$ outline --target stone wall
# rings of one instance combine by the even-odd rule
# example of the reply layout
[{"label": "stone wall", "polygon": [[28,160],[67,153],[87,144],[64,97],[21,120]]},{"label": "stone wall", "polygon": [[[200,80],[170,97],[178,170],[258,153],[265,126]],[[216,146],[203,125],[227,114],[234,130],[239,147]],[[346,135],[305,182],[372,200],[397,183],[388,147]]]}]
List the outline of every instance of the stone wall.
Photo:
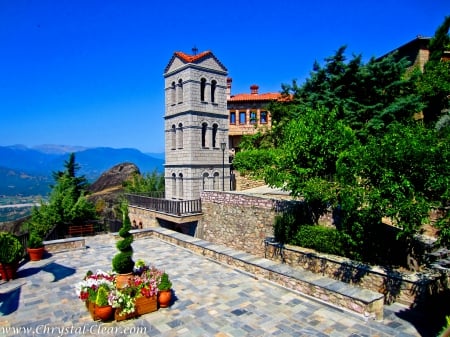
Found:
[{"label": "stone wall", "polygon": [[266,185],[265,184],[265,182],[261,180],[255,180],[250,177],[246,175],[241,174],[237,171],[235,171],[236,187],[236,191],[241,191],[258,187]]},{"label": "stone wall", "polygon": [[44,246],[46,251],[50,253],[62,252],[64,251],[78,249],[83,249],[86,247],[85,244],[85,239],[82,237],[73,237],[75,238],[57,239],[59,240],[44,241]]},{"label": "stone wall", "polygon": [[153,227],[158,226],[158,222],[155,216],[155,212],[149,211],[142,208],[133,206],[129,206],[128,208],[129,216],[132,226],[136,226],[138,228],[149,228]]},{"label": "stone wall", "polygon": [[407,305],[411,305],[421,303],[429,296],[442,289],[442,285],[444,281],[439,274],[431,273],[403,273],[390,268],[385,268],[378,266],[372,266],[345,258],[337,256],[319,253],[313,250],[294,246],[287,245],[283,247],[282,256],[278,254],[272,258],[281,261],[293,267],[299,267],[337,280],[356,285],[363,288],[378,292],[384,295],[385,303],[391,303],[396,302]]},{"label": "stone wall", "polygon": [[273,228],[274,218],[277,212],[285,206],[285,202],[267,198],[262,198],[231,192],[203,191],[201,195],[203,216],[203,220],[199,224],[197,230],[197,236],[202,239],[261,256],[264,255],[264,240],[266,237],[273,236]]},{"label": "stone wall", "polygon": [[[366,289],[381,293],[385,296],[385,303],[398,302],[408,305],[420,303],[429,295],[442,289],[442,283],[441,276],[419,273],[407,273],[403,274],[397,271],[370,266],[344,258],[318,253],[312,250],[287,245],[282,249],[282,253],[274,251],[265,252],[264,239],[273,236],[273,226],[275,215],[287,205],[286,201],[247,195],[234,192],[220,192],[206,191],[201,194],[202,202],[203,218],[197,230],[197,237],[212,242],[262,257],[266,256],[270,259],[281,261],[294,268],[301,268],[348,283],[354,284]],[[269,246],[269,250],[273,248]]]}]

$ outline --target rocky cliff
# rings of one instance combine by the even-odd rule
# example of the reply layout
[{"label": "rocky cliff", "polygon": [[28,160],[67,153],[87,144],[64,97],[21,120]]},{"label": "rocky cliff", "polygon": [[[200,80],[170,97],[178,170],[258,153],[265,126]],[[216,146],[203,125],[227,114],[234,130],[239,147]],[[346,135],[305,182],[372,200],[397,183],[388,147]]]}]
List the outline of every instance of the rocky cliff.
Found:
[{"label": "rocky cliff", "polygon": [[122,163],[117,165],[116,165],[105,172],[89,187],[89,194],[88,199],[95,204],[97,210],[100,216],[99,220],[107,225],[120,220],[120,215],[117,210],[120,202],[120,198],[124,191],[123,188],[123,183],[131,178],[136,174],[140,174],[139,168],[135,164],[129,163]]}]

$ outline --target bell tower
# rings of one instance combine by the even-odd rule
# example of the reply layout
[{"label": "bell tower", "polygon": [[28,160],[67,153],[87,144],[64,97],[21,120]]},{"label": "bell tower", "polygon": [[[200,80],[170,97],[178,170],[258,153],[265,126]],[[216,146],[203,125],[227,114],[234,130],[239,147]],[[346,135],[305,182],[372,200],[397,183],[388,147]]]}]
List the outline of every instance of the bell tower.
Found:
[{"label": "bell tower", "polygon": [[189,55],[182,52],[175,52],[164,71],[165,89],[165,189],[166,199],[178,199],[191,200],[198,199],[202,190],[229,190],[230,166],[228,162],[228,135],[227,88],[227,70],[210,50],[198,54],[193,48],[193,55]]}]

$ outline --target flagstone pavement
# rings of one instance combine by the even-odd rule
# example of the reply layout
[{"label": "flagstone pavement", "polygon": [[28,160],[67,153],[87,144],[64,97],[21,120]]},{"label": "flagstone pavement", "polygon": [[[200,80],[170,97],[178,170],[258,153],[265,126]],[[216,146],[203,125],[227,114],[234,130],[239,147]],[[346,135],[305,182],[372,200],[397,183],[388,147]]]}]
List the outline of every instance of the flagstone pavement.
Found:
[{"label": "flagstone pavement", "polygon": [[88,270],[110,270],[112,258],[116,252],[112,233],[86,238],[86,248],[56,253],[38,262],[28,262],[21,266],[16,280],[0,283],[0,336],[194,336],[331,336],[338,337],[379,336],[431,336],[427,331],[427,323],[417,316],[412,324],[410,319],[402,319],[409,310],[398,305],[386,308],[383,322],[366,320],[351,313],[336,309],[264,280],[211,260],[187,250],[152,237],[137,238],[133,243],[135,261],[140,258],[168,273],[172,281],[175,299],[170,307],[129,320],[118,322],[93,322],[83,303],[76,297],[74,285],[81,280]]}]

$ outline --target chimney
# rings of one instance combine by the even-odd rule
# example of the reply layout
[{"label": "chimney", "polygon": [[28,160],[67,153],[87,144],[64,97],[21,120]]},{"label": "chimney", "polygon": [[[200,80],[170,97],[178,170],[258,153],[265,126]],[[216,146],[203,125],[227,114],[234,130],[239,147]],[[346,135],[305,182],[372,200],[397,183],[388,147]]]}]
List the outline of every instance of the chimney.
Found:
[{"label": "chimney", "polygon": [[258,93],[259,86],[255,84],[250,86],[252,96],[253,95],[257,95]]},{"label": "chimney", "polygon": [[226,90],[227,100],[231,98],[231,88],[232,78],[228,77],[227,80],[227,88]]}]

